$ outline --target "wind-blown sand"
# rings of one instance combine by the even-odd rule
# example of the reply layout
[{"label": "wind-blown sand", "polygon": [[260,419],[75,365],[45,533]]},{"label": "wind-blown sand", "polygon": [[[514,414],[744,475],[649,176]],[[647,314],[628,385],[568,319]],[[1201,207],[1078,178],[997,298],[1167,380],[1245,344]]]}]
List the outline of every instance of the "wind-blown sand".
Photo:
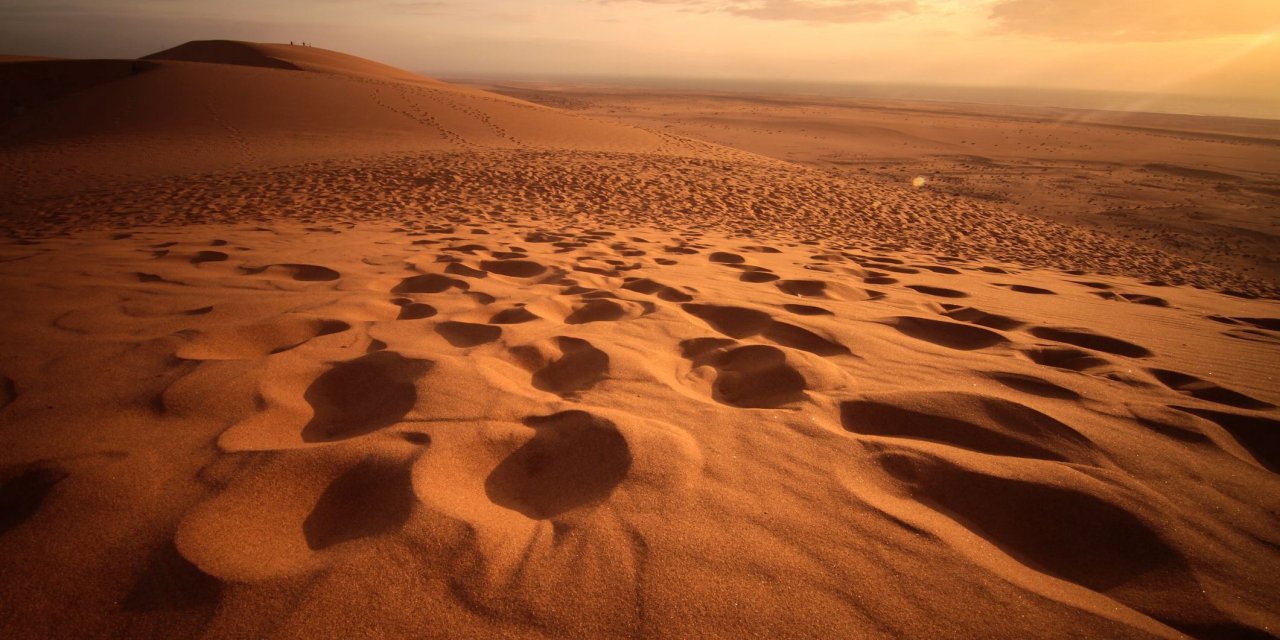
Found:
[{"label": "wind-blown sand", "polygon": [[0,290],[0,637],[1163,637],[1274,637],[1280,627],[1280,384],[1280,311],[1274,282],[988,202],[825,172],[723,146],[441,83],[320,49],[218,42],[189,44],[142,61],[19,61],[0,65],[24,108],[5,112]]}]

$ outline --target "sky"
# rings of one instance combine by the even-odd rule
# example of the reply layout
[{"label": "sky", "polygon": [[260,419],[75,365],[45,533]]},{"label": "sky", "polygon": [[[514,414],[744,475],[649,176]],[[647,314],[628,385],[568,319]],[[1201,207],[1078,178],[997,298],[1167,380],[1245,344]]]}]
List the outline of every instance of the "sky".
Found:
[{"label": "sky", "polygon": [[219,0],[0,0],[0,53],[76,57],[136,57],[195,39],[231,39],[275,42],[304,41],[432,75],[448,77],[547,78],[580,75],[606,77],[632,76],[1058,88],[1180,94],[1280,104],[1280,0]]}]

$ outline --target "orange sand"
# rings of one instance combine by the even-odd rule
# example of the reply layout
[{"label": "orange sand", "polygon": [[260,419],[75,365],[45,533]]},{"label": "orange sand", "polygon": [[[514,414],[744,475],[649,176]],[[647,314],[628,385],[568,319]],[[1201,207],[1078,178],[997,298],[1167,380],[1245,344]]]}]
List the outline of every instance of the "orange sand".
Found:
[{"label": "orange sand", "polygon": [[598,116],[589,117],[431,80],[319,48],[196,42],[138,61],[19,61],[0,64],[21,105],[1,119],[5,239],[0,254],[0,638],[295,637],[1274,637],[1280,627],[1280,384],[1280,314],[1274,282],[987,201],[843,175]]},{"label": "orange sand", "polygon": [[868,182],[904,186],[921,177],[929,190],[1014,208],[1020,213],[1099,230],[1197,262],[1205,262],[1273,282],[1280,281],[1280,212],[1280,122],[1271,120],[923,102],[827,98],[810,96],[685,92],[525,83],[517,85],[480,85],[510,95],[597,116],[715,142]]}]

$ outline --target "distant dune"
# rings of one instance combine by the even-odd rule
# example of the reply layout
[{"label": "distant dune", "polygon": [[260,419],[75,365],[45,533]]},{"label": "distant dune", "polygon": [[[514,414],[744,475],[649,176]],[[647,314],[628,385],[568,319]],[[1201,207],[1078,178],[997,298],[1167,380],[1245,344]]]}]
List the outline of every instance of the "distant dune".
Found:
[{"label": "distant dune", "polygon": [[[970,638],[1271,638],[1280,625],[1280,304],[1275,283],[1114,235],[1032,216],[1014,204],[787,161],[783,142],[745,149],[676,134],[642,114],[567,111],[430,79],[341,53],[300,46],[215,41],[190,43],[137,60],[25,60],[0,63],[5,102],[0,127],[0,323],[0,638],[703,637]],[[1145,169],[1154,175],[1200,181],[1208,170],[1164,161]],[[867,145],[893,146],[910,122],[863,132]],[[1028,123],[990,117],[988,134],[1016,138]],[[812,114],[802,127],[838,132],[842,123]],[[996,160],[970,157],[968,164],[1004,170]]]},{"label": "distant dune", "polygon": [[439,85],[438,81],[384,64],[339,52],[307,46],[302,46],[231,41],[195,41],[146,56],[142,59],[214,63],[296,70],[405,82]]},{"label": "distant dune", "polygon": [[[89,175],[96,181],[287,164],[313,159],[376,154],[392,151],[492,148],[651,152],[672,146],[670,137],[623,125],[603,123],[480,90],[449,85],[374,62],[317,48],[215,41],[191,43],[135,61],[28,61],[7,63],[0,70],[12,92],[0,130],[6,149],[6,166],[21,165],[29,176],[46,166],[47,142],[75,139],[77,176],[47,175],[23,186],[21,196],[70,193],[82,187]],[[127,167],[117,161],[124,152],[131,156]],[[19,197],[6,182],[4,197]]]}]

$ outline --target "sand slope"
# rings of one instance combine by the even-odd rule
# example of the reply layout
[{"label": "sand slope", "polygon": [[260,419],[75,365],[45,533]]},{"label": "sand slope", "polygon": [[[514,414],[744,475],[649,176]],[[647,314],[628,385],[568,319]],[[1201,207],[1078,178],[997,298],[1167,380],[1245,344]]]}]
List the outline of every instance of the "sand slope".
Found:
[{"label": "sand slope", "polygon": [[[326,223],[139,229],[127,237],[95,234],[4,249],[9,402],[3,412],[4,500],[14,510],[0,540],[7,602],[18,603],[5,636],[86,635],[91,630],[203,630],[215,637],[377,633],[684,636],[711,631],[732,635],[1071,635],[1232,637],[1274,626],[1277,526],[1276,305],[1114,278],[1087,278],[885,251],[837,241],[811,245],[682,231],[544,225],[484,216],[388,227]],[[67,601],[81,602],[82,624],[62,615]],[[71,567],[89,567],[94,575],[65,580]]]},{"label": "sand slope", "polygon": [[1276,232],[1280,207],[1280,122],[1273,120],[913,101],[669,91],[534,84],[493,86],[493,90],[586,114],[689,136],[880,184],[908,185],[915,177],[925,177],[927,190],[1012,208],[1042,218],[1095,229],[1192,260],[1214,264],[1274,282],[1280,281],[1280,240]]},{"label": "sand slope", "polygon": [[[692,637],[968,637],[1263,638],[1277,635],[1280,585],[1280,306],[1258,282],[1106,236],[962,199],[830,175],[745,153],[417,80],[368,79],[369,68],[332,55],[323,66],[278,46],[212,44],[177,50],[221,60],[91,64],[73,87],[36,76],[49,110],[8,119],[4,161],[12,170],[0,260],[0,636],[7,638]],[[395,88],[442,117],[464,103],[480,113],[439,128],[362,129],[389,110],[364,103]],[[248,134],[235,144],[210,129],[202,100]],[[190,155],[189,141],[223,152],[165,168],[146,154]],[[530,140],[508,145],[477,134],[483,116]],[[120,117],[78,122],[58,115],[96,108]],[[142,95],[153,100],[134,121],[121,106]],[[268,58],[300,69],[245,65]]]},{"label": "sand slope", "polygon": [[374,61],[336,51],[306,46],[230,41],[194,41],[143,57],[147,60],[163,60],[228,64],[315,72],[388,81],[397,81],[420,84],[441,85],[439,81]]},{"label": "sand slope", "polygon": [[[237,169],[246,170],[319,159],[377,155],[399,151],[433,149],[557,149],[692,153],[713,147],[635,128],[576,116],[480,90],[444,84],[363,59],[309,47],[215,42],[184,45],[138,61],[21,61],[0,64],[0,75],[12,90],[0,128],[4,168],[24,182],[6,181],[0,194],[10,200],[73,193],[87,188],[170,175]],[[121,163],[122,145],[129,150],[127,162]]]}]

